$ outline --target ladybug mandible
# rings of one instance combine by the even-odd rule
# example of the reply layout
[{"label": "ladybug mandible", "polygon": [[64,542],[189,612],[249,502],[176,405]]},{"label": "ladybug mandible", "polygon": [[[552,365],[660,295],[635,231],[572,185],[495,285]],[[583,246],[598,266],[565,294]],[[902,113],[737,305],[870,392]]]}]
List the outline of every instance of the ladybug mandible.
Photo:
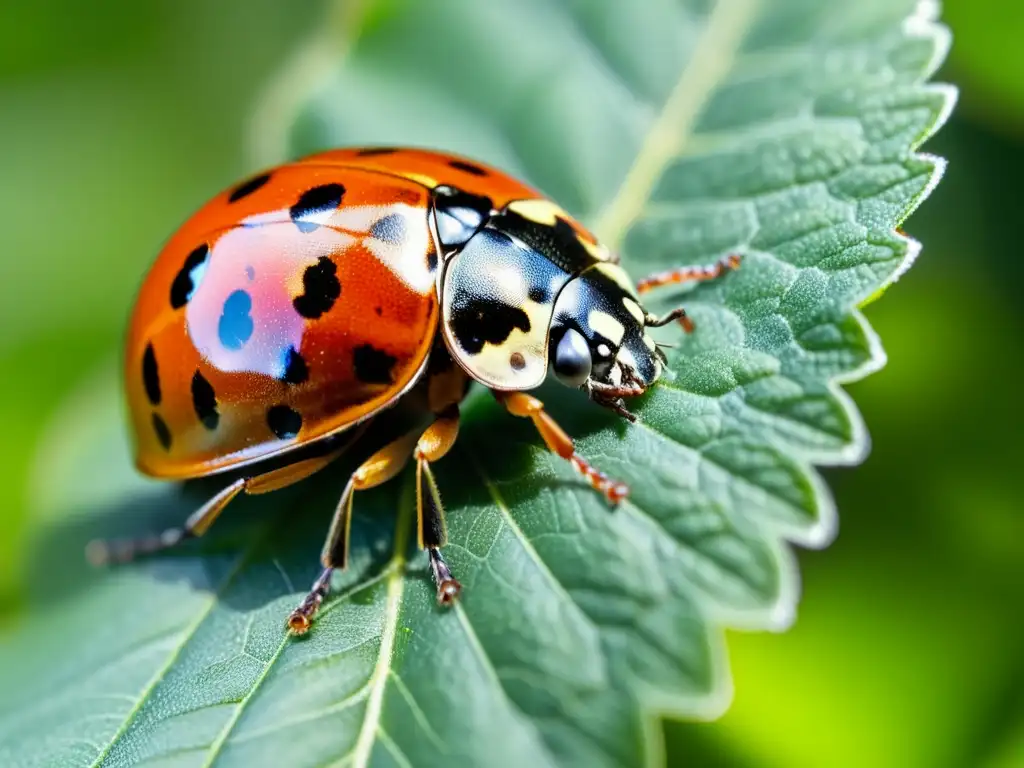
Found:
[{"label": "ladybug mandible", "polygon": [[[418,398],[432,418],[429,426],[398,438],[365,461],[349,478],[322,551],[323,572],[287,621],[292,632],[305,633],[329,590],[332,571],[345,567],[354,495],[395,477],[411,458],[416,462],[419,545],[427,550],[440,604],[451,603],[461,590],[440,552],[446,541],[443,507],[430,465],[448,453],[458,436],[459,404],[473,380],[487,387],[512,415],[531,419],[549,449],[565,459],[614,505],[629,491],[575,453],[573,442],[529,392],[549,374],[632,421],[622,399],[642,394],[663,373],[664,355],[645,330],[677,320],[688,323],[682,308],[658,318],[645,311],[638,296],[656,285],[710,279],[739,264],[733,255],[710,267],[686,267],[652,276],[634,286],[613,255],[567,213],[526,185],[493,168],[445,153],[380,147],[329,151],[269,170],[213,198],[169,240],[142,285],[128,334],[124,373],[138,468],[149,476],[183,480],[248,468],[177,528],[149,538],[90,544],[90,558],[97,562],[122,561],[202,535],[236,495],[266,493],[297,482],[328,466],[345,448],[331,443],[402,399]],[[271,470],[260,463],[315,443],[330,448]]]}]

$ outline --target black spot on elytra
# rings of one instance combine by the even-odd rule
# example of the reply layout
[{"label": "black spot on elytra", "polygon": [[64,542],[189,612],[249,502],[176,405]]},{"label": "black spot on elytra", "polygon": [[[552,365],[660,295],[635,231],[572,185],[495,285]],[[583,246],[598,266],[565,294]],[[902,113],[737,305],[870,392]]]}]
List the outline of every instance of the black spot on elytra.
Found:
[{"label": "black spot on elytra", "polygon": [[152,424],[157,438],[161,446],[166,450],[170,450],[172,443],[172,435],[164,419],[158,413],[153,413],[152,418]]},{"label": "black spot on elytra", "polygon": [[143,356],[142,369],[143,382],[147,396],[152,405],[156,406],[160,404],[162,397],[158,366],[153,346],[151,342],[146,348]]},{"label": "black spot on elytra", "polygon": [[478,354],[486,344],[499,344],[505,341],[515,328],[528,333],[531,327],[527,314],[520,308],[497,302],[493,299],[485,299],[476,296],[460,306],[454,308],[450,325],[454,336],[465,351],[471,354]]},{"label": "black spot on elytra", "polygon": [[360,381],[370,384],[392,384],[392,369],[397,359],[385,352],[376,348],[369,344],[365,344],[356,348],[353,353],[353,365],[356,376]]},{"label": "black spot on elytra", "polygon": [[392,154],[398,151],[396,148],[390,147],[370,147],[368,148],[360,149],[356,154],[359,156],[375,156]]},{"label": "black spot on elytra", "polygon": [[296,310],[301,316],[311,319],[315,319],[320,317],[331,309],[341,294],[341,285],[337,275],[337,267],[329,257],[320,257],[316,263],[306,268],[303,277],[303,283],[304,293],[294,299],[293,304]]},{"label": "black spot on elytra", "polygon": [[218,333],[221,344],[226,348],[232,350],[240,350],[251,337],[254,330],[254,324],[251,316],[252,300],[249,294],[243,290],[236,290],[227,297],[223,306],[222,313],[218,325]]},{"label": "black spot on elytra", "polygon": [[547,301],[549,297],[549,291],[543,286],[534,285],[529,288],[528,294],[528,298],[535,303],[543,303]]},{"label": "black spot on elytra", "polygon": [[268,172],[255,177],[241,184],[232,190],[228,198],[228,203],[234,203],[246,197],[260,189],[268,182],[271,176]]},{"label": "black spot on elytra", "polygon": [[370,231],[372,236],[380,240],[391,243],[400,243],[404,240],[406,232],[406,226],[405,217],[397,213],[393,213],[379,219],[372,224]]},{"label": "black spot on elytra", "polygon": [[302,194],[297,202],[290,209],[290,217],[302,233],[312,232],[320,226],[317,222],[305,220],[310,216],[327,211],[336,209],[340,204],[345,192],[344,186],[338,183],[332,183],[311,188]]},{"label": "black spot on elytra", "polygon": [[199,420],[208,430],[215,430],[219,423],[219,416],[215,391],[212,386],[198,370],[193,377],[191,385],[191,391],[194,409]]},{"label": "black spot on elytra", "polygon": [[284,358],[285,369],[281,380],[286,383],[296,385],[301,384],[307,381],[309,377],[309,372],[308,367],[304,359],[294,346],[290,346],[286,351]]},{"label": "black spot on elytra", "polygon": [[459,160],[451,160],[447,164],[453,168],[476,176],[483,177],[488,175],[488,171],[481,167],[471,163]]},{"label": "black spot on elytra", "polygon": [[296,437],[302,426],[302,417],[298,412],[286,405],[274,405],[267,412],[267,423],[271,431],[280,439],[288,439]]},{"label": "black spot on elytra", "polygon": [[187,257],[181,269],[173,280],[170,291],[170,301],[172,308],[178,309],[186,305],[197,288],[209,256],[209,248],[208,244],[202,244],[194,249]]},{"label": "black spot on elytra", "polygon": [[519,352],[514,352],[510,357],[510,365],[512,369],[517,371],[522,370],[527,365],[524,356]]},{"label": "black spot on elytra", "polygon": [[382,316],[383,312],[383,308],[381,306],[377,306],[374,311],[377,315],[378,316]]},{"label": "black spot on elytra", "polygon": [[436,249],[431,243],[426,255],[428,271],[433,274],[436,270],[438,265],[438,258]]}]

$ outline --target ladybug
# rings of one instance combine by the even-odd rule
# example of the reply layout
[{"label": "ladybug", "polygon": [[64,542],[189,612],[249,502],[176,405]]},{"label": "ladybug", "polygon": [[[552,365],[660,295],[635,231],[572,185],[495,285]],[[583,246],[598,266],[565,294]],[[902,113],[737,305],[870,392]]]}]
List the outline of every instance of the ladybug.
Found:
[{"label": "ladybug", "polygon": [[[305,633],[329,591],[332,572],[346,566],[350,520],[357,492],[387,482],[411,460],[416,464],[419,545],[427,551],[440,605],[454,602],[461,589],[440,552],[447,539],[443,508],[431,468],[457,441],[460,402],[474,380],[487,387],[512,415],[531,419],[549,449],[565,459],[613,505],[628,495],[626,486],[604,475],[575,452],[572,441],[530,393],[549,375],[632,421],[623,399],[640,395],[660,377],[666,358],[646,330],[687,318],[682,308],[658,318],[645,311],[639,295],[658,285],[713,278],[739,264],[733,255],[710,267],[683,267],[633,284],[612,253],[565,211],[533,189],[494,168],[458,156],[417,149],[373,147],[331,150],[268,170],[216,196],[189,219],[167,242],[141,287],[128,332],[124,372],[137,467],[154,478],[181,480],[243,470],[178,528],[142,539],[92,543],[89,552],[95,562],[125,561],[204,534],[235,496],[270,492],[304,479],[333,462],[373,418],[400,402],[419,402],[430,424],[389,443],[358,467],[347,481],[322,552],[322,572],[286,623],[295,634]],[[298,449],[324,446],[315,456]],[[291,459],[268,469],[267,460]]]}]

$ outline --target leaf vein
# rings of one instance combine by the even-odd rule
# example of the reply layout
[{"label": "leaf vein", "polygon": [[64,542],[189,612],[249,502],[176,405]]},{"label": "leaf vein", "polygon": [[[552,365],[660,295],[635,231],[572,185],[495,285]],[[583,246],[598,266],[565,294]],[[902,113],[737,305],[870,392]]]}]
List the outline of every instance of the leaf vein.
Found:
[{"label": "leaf vein", "polygon": [[385,730],[384,728],[378,725],[376,734],[380,741],[392,755],[402,768],[413,768],[413,765],[406,755]]},{"label": "leaf vein", "polygon": [[213,765],[214,761],[220,754],[226,741],[238,722],[248,703],[263,684],[274,664],[286,647],[290,639],[289,633],[283,633],[282,639],[275,651],[268,661],[264,662],[264,667],[245,696],[236,704],[235,709],[231,716],[211,746],[204,764],[204,768],[208,768]]},{"label": "leaf vein", "polygon": [[430,723],[425,711],[419,704],[401,677],[395,670],[391,669],[390,674],[400,695],[404,698],[412,711],[414,717],[420,725],[428,739],[443,753],[447,752],[447,747],[436,731]]},{"label": "leaf vein", "polygon": [[641,214],[668,160],[683,151],[697,121],[713,91],[724,80],[757,13],[760,0],[719,0],[710,14],[707,24],[678,80],[638,151],[635,160],[615,195],[599,216],[593,228],[598,238],[613,250],[618,250],[626,231]]},{"label": "leaf vein", "polygon": [[[679,447],[685,452],[691,453],[702,463],[722,473],[728,478],[734,479],[737,483],[762,493],[767,497],[772,498],[795,511],[799,516],[806,516],[806,511],[796,506],[791,499],[786,498],[761,485],[737,473],[732,469],[712,459],[702,450],[680,442],[662,432],[645,421],[639,420],[634,425],[647,431],[661,440]],[[770,519],[764,520],[757,520],[749,517],[742,512],[740,505],[730,504],[729,509],[738,510],[740,515],[760,529],[766,527],[770,530],[777,530],[779,525]],[[805,465],[801,462],[799,466],[802,473],[806,474]],[[812,526],[814,521],[808,520],[808,527]],[[715,441],[706,445],[713,445]]]},{"label": "leaf vein", "polygon": [[152,693],[169,672],[188,643],[218,604],[220,596],[240,572],[257,546],[262,537],[257,537],[237,559],[234,565],[213,594],[209,596],[207,606],[185,630],[180,642],[163,666],[154,675],[140,694],[136,704],[123,720],[122,724],[92,764],[92,768],[98,768],[106,759],[115,745],[124,735]]},{"label": "leaf vein", "polygon": [[551,753],[545,741],[538,731],[533,719],[511,698],[491,660],[479,639],[462,605],[458,603],[452,608],[465,632],[468,643],[482,664],[485,673],[491,680],[496,691],[500,692],[503,699],[513,711],[519,715],[521,723],[532,733],[543,752],[550,757]]},{"label": "leaf vein", "polygon": [[519,542],[525,552],[552,587],[577,614],[581,618],[596,631],[597,627],[590,617],[586,615],[573,600],[571,596],[540,555],[515,521],[502,495],[495,484],[478,461],[474,453],[466,451],[466,455],[469,463],[484,485],[507,526]]},{"label": "leaf vein", "polygon": [[383,708],[383,702],[397,634],[397,628],[405,584],[404,567],[413,507],[411,495],[406,493],[400,505],[400,511],[397,517],[393,554],[390,564],[390,572],[386,580],[387,590],[379,654],[369,681],[369,698],[364,716],[351,757],[352,763],[360,768],[366,768],[372,755],[375,735],[379,732]]},{"label": "leaf vein", "polygon": [[297,725],[314,721],[345,710],[363,701],[369,693],[369,685],[363,685],[352,694],[329,706],[306,714],[302,716],[279,721],[265,727],[252,730],[234,739],[233,744],[243,744],[292,727]]},{"label": "leaf vein", "polygon": [[[274,665],[289,643],[291,636],[287,633],[283,633],[282,640],[272,656],[265,662],[256,658],[255,660],[265,665],[264,669],[254,682],[249,692],[237,703],[235,711],[210,748],[204,767],[212,766],[214,761],[219,755],[239,720],[245,708],[265,680]],[[373,578],[352,587],[333,601],[332,606],[346,602],[356,593],[375,583],[379,578]],[[339,711],[346,708],[337,704],[318,713],[314,717],[297,719],[289,722],[302,722],[307,719],[314,719],[334,711]],[[320,615],[321,620],[327,612],[326,608]],[[359,645],[342,651],[347,653]],[[384,570],[385,574],[391,571],[390,567]],[[272,728],[262,730],[277,730]],[[238,741],[249,740],[245,738]],[[354,698],[358,693],[349,698]]]}]

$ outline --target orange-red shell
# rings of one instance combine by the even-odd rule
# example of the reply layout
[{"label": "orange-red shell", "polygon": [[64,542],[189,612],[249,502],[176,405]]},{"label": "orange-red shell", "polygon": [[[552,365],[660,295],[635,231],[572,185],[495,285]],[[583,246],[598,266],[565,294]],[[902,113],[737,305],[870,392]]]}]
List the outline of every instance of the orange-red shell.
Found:
[{"label": "orange-red shell", "polygon": [[453,156],[416,149],[336,149],[270,170],[213,198],[177,231],[162,250],[142,286],[131,322],[125,357],[126,389],[139,469],[164,479],[197,477],[255,462],[342,431],[393,403],[422,373],[438,327],[438,303],[435,290],[436,240],[430,210],[432,189],[443,184],[492,199],[495,210],[513,201],[541,199],[537,192],[495,169]]}]

